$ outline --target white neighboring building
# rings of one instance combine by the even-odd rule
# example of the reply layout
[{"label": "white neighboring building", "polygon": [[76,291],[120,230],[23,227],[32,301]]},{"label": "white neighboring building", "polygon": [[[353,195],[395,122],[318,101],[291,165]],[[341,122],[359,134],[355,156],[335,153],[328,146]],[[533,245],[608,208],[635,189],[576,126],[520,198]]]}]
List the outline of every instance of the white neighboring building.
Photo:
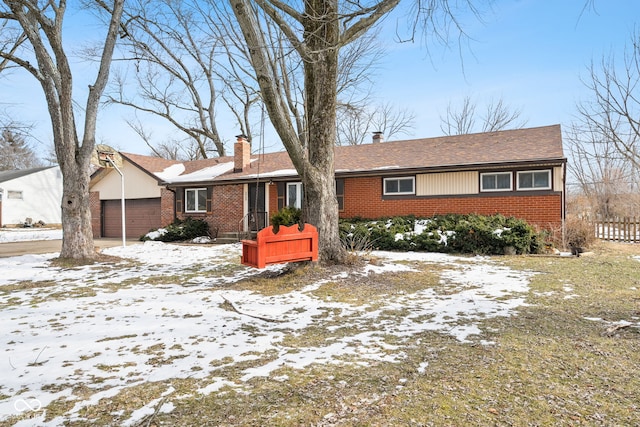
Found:
[{"label": "white neighboring building", "polygon": [[63,184],[62,183],[62,176],[59,166],[52,166],[21,170],[5,171],[0,171],[0,226],[14,226],[24,224],[27,218],[31,218],[34,224],[41,221],[48,225],[61,224],[61,205]]}]

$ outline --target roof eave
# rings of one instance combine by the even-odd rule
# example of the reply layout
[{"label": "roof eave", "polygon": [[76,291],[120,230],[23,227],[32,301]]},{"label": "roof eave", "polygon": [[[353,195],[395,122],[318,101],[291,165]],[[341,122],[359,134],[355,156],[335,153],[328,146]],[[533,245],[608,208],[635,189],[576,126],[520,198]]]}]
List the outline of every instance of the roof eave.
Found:
[{"label": "roof eave", "polygon": [[[448,172],[495,169],[512,169],[516,167],[530,167],[535,165],[554,166],[561,166],[567,162],[566,158],[547,159],[535,159],[523,161],[515,161],[484,163],[479,163],[463,165],[447,165],[424,167],[401,167],[385,169],[359,170],[336,170],[335,177],[383,176],[405,174],[428,173]],[[233,177],[229,177],[229,175],[221,176],[208,181],[191,181],[177,182],[163,181],[161,185],[172,187],[203,186],[204,185],[227,185],[242,184],[256,182],[272,182],[285,181],[293,179],[300,179],[299,175],[284,174],[280,175]]]},{"label": "roof eave", "polygon": [[153,179],[157,181],[158,185],[162,185],[161,178],[160,178],[153,172],[147,169],[135,161],[124,153],[120,152],[120,155],[130,163],[141,171],[146,174]]},{"label": "roof eave", "polygon": [[478,170],[497,169],[512,169],[516,167],[527,167],[535,165],[561,166],[567,162],[567,158],[559,158],[557,159],[540,159],[521,161],[508,161],[502,162],[480,163],[461,165],[446,165],[423,167],[402,167],[382,169],[364,170],[339,170],[335,173],[337,177],[358,176],[396,175],[400,174],[427,173],[449,172]]}]

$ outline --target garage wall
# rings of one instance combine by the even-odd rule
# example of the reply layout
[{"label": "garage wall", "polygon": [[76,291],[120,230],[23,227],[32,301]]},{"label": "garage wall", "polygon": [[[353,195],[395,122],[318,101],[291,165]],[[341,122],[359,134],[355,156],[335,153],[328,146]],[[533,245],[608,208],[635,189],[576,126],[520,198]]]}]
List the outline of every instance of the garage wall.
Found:
[{"label": "garage wall", "polygon": [[[125,161],[121,169],[124,175],[125,195],[125,199],[138,199],[157,198],[161,196],[161,188],[158,184],[157,180],[130,163]],[[121,198],[121,178],[116,170],[111,170],[107,175],[102,178],[91,187],[91,191],[95,191],[99,192],[101,200],[112,200]]]},{"label": "garage wall", "polygon": [[[126,200],[125,205],[126,237],[136,239],[153,229],[161,228],[161,198],[154,198],[152,199],[138,199]],[[102,200],[102,236],[111,238],[122,237],[122,221],[121,200]]]}]

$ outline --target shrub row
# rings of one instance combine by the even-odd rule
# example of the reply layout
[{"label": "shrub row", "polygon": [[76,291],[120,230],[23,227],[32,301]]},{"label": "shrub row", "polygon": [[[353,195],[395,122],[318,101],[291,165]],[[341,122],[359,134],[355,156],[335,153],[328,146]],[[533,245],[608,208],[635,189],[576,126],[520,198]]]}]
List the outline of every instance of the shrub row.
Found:
[{"label": "shrub row", "polygon": [[183,220],[177,219],[171,224],[163,228],[157,230],[151,238],[151,233],[141,237],[140,241],[151,240],[166,242],[170,242],[190,240],[196,238],[196,237],[209,236],[209,224],[205,221],[201,219],[194,219],[189,217]]},{"label": "shrub row", "polygon": [[[414,216],[397,217],[372,220],[357,218],[340,220],[340,233],[342,242],[348,250],[363,251],[373,250],[418,251],[453,253],[469,253],[489,255],[511,253],[516,254],[539,253],[544,247],[543,236],[524,220],[500,215],[488,216],[451,214],[427,218],[418,218]],[[150,235],[143,236],[140,240],[157,240],[165,242],[183,241],[209,235],[209,224],[201,219],[186,218],[175,222]],[[282,210],[271,219],[274,225],[291,225],[300,222],[300,211],[293,209]]]},{"label": "shrub row", "polygon": [[490,216],[450,214],[428,218],[419,218],[412,216],[387,218],[376,220],[368,220],[357,218],[341,221],[340,226],[341,239],[348,249],[367,250],[371,249],[405,251],[409,250],[451,253],[468,253],[492,255],[497,254],[517,254],[540,253],[544,247],[544,237],[535,231],[533,227],[521,219],[499,215]]}]

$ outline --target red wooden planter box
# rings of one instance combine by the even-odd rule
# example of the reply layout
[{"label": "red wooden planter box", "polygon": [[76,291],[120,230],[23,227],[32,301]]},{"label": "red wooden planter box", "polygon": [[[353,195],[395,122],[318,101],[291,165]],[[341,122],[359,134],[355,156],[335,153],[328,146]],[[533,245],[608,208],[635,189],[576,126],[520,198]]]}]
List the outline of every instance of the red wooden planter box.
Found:
[{"label": "red wooden planter box", "polygon": [[318,257],[318,235],[316,227],[310,224],[304,224],[304,228],[300,231],[298,225],[288,226],[280,226],[278,233],[273,233],[273,226],[270,226],[258,232],[255,240],[242,240],[242,249],[241,264],[258,268],[263,268],[267,265],[279,263],[306,261],[317,261]]}]

